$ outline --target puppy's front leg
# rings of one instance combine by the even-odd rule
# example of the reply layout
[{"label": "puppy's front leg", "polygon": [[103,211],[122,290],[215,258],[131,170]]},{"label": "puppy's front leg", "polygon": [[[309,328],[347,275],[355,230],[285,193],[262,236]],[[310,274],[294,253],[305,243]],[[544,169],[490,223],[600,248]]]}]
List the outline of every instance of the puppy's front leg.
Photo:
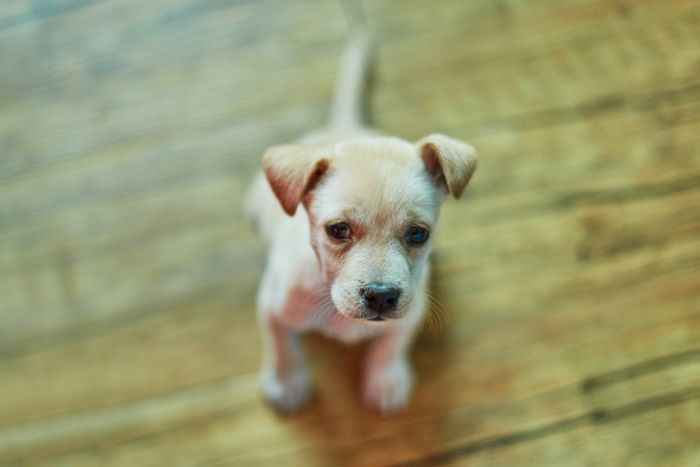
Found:
[{"label": "puppy's front leg", "polygon": [[398,411],[404,408],[410,397],[413,386],[413,373],[409,359],[410,346],[413,340],[418,323],[406,325],[401,325],[389,330],[377,339],[370,347],[365,369],[364,396],[365,402],[370,406],[386,414]]},{"label": "puppy's front leg", "polygon": [[275,316],[268,315],[261,318],[261,327],[264,346],[263,366],[261,370],[260,379],[262,390],[267,399],[281,412],[292,412],[302,407],[311,398],[312,390],[299,333],[289,328],[279,321]]},{"label": "puppy's front leg", "polygon": [[430,274],[430,264],[427,264],[421,276],[412,305],[411,309],[407,316],[398,321],[382,335],[376,339],[370,347],[365,368],[364,395],[365,402],[370,406],[386,414],[398,411],[405,407],[411,395],[413,387],[413,373],[409,359],[410,348],[418,329],[422,323],[425,315],[427,299],[427,285]]}]

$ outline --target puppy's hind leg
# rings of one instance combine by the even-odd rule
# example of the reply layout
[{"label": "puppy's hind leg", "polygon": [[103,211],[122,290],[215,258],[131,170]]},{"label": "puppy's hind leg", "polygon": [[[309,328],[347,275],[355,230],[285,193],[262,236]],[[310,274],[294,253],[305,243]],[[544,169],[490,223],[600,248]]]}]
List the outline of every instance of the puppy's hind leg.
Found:
[{"label": "puppy's hind leg", "polygon": [[[310,400],[313,392],[305,359],[300,334],[286,326],[271,310],[268,303],[259,299],[259,321],[263,343],[263,360],[260,375],[260,383],[262,391],[267,400],[280,412],[292,412],[298,410]],[[260,294],[265,296],[265,280]]]}]

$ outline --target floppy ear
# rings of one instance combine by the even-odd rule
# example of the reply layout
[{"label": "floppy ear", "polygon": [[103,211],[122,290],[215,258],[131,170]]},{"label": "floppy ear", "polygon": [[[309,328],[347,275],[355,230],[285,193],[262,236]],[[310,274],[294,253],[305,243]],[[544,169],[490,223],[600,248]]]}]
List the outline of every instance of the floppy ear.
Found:
[{"label": "floppy ear", "polygon": [[328,154],[329,148],[310,145],[295,144],[270,147],[263,156],[263,168],[268,181],[274,193],[280,202],[283,209],[288,215],[293,216],[299,204],[303,198],[316,184],[322,175],[326,172],[329,162],[321,154]]},{"label": "floppy ear", "polygon": [[460,197],[476,168],[477,164],[477,158],[475,150],[469,145],[440,134],[434,134],[424,138],[418,142],[419,152],[427,170],[435,182],[456,199]]}]

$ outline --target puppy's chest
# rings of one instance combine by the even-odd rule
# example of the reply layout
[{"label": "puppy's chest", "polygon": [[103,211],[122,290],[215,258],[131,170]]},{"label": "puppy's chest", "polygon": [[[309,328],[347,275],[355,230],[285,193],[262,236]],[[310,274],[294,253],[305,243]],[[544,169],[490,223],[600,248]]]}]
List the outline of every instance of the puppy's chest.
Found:
[{"label": "puppy's chest", "polygon": [[299,331],[318,331],[326,336],[340,340],[347,343],[351,343],[380,335],[383,329],[355,319],[345,317],[336,310],[325,287],[321,290],[314,290],[298,287],[290,292],[280,317],[288,326]]}]

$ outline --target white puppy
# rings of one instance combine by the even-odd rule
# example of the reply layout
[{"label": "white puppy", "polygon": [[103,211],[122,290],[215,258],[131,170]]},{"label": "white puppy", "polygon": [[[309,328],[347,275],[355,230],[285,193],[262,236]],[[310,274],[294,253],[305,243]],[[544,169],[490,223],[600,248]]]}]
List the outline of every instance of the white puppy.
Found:
[{"label": "white puppy", "polygon": [[476,167],[476,154],[470,146],[442,135],[431,135],[415,144],[371,132],[360,125],[361,101],[368,59],[368,42],[365,35],[350,41],[344,59],[329,127],[305,138],[300,143],[269,148],[263,159],[264,172],[250,191],[248,210],[269,245],[269,259],[258,294],[258,311],[265,349],[261,373],[262,392],[281,411],[294,411],[310,399],[311,385],[300,341],[301,331],[315,330],[347,342],[374,337],[367,359],[364,384],[364,401],[384,413],[402,409],[409,399],[413,380],[408,355],[411,343],[425,315],[431,239],[445,195],[460,196]]}]

